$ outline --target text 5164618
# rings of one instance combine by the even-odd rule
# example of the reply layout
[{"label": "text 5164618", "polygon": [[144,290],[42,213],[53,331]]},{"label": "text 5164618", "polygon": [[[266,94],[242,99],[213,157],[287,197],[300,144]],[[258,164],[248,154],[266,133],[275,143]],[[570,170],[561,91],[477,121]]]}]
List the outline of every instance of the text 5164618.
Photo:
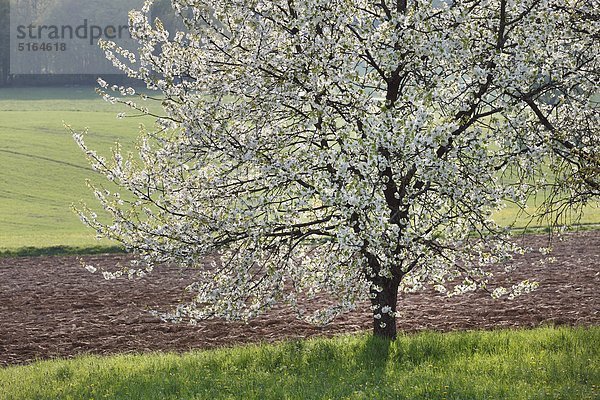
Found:
[{"label": "text 5164618", "polygon": [[58,52],[66,51],[67,47],[66,43],[62,42],[44,42],[40,43],[36,42],[19,42],[17,45],[17,50],[20,51],[32,52],[45,51],[54,51]]}]

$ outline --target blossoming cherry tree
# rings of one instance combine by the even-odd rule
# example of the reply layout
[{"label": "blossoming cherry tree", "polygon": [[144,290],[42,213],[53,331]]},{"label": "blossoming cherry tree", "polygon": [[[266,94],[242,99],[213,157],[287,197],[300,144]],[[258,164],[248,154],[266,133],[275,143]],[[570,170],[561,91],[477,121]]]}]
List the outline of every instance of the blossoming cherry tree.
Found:
[{"label": "blossoming cherry tree", "polygon": [[[159,19],[151,19],[151,1],[130,14],[130,30],[140,47],[134,53],[104,41],[105,54],[123,71],[157,91],[164,111],[157,118],[157,127],[143,133],[136,153],[125,153],[118,148],[106,159],[87,147],[80,133],[74,136],[95,167],[120,189],[96,188],[96,195],[111,218],[109,222],[85,207],[79,215],[101,236],[119,241],[136,256],[137,263],[129,273],[144,272],[163,262],[198,268],[198,280],[187,288],[195,294],[192,302],[178,306],[171,319],[249,319],[278,304],[287,304],[303,319],[324,324],[365,300],[371,303],[374,334],[394,338],[400,293],[431,287],[450,296],[489,285],[492,265],[508,260],[516,252],[523,251],[511,241],[508,228],[494,223],[494,212],[509,202],[525,208],[529,197],[548,187],[561,188],[553,198],[558,202],[568,200],[570,191],[598,183],[588,169],[598,150],[598,53],[598,0],[460,0],[444,2],[423,0],[172,0],[172,6],[186,29],[168,32]],[[495,296],[515,296],[535,286],[526,280],[511,287],[486,288]],[[150,115],[143,101],[129,101],[113,95],[102,80],[104,96]],[[304,309],[305,300],[317,297],[323,301],[317,312]],[[209,255],[215,260],[211,266],[202,263]],[[594,191],[578,200],[594,200]],[[133,89],[117,88],[126,97]]]}]

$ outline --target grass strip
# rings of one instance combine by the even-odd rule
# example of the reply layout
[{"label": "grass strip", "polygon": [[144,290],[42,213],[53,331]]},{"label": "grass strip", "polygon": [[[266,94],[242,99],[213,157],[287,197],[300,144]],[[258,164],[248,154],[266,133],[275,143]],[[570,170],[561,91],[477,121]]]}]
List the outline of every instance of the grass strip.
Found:
[{"label": "grass strip", "polygon": [[121,355],[108,357],[84,356],[69,360],[40,361],[30,365],[0,369],[0,392],[4,399],[304,399],[597,399],[600,395],[600,327],[544,327],[530,330],[508,330],[441,333],[428,332],[401,336],[394,342],[377,339],[365,334],[323,339],[300,340],[274,344],[253,345],[181,354],[165,354]]},{"label": "grass strip", "polygon": [[66,246],[60,246],[38,247],[23,247],[12,249],[8,249],[0,250],[0,257],[20,257],[43,256],[83,255],[109,254],[116,253],[125,253],[125,248],[118,246],[92,246],[88,247]]}]

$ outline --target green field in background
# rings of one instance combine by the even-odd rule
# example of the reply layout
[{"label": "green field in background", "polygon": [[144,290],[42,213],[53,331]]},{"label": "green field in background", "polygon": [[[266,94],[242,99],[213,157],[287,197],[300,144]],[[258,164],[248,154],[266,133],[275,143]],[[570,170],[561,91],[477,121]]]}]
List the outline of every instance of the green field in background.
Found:
[{"label": "green field in background", "polygon": [[86,247],[111,244],[106,241],[96,241],[94,232],[82,225],[77,216],[71,209],[71,205],[83,201],[93,204],[95,200],[86,185],[86,179],[104,183],[101,177],[94,173],[64,124],[69,124],[76,132],[89,128],[87,140],[92,147],[107,154],[117,141],[133,144],[138,134],[140,123],[153,124],[152,118],[134,118],[118,119],[117,114],[126,110],[124,106],[105,102],[90,88],[12,88],[0,90],[0,250],[15,249],[28,246],[35,247],[65,246]]},{"label": "green field in background", "polygon": [[[93,88],[72,87],[68,88],[0,88],[0,252],[28,247],[43,248],[58,246],[84,248],[112,245],[107,241],[97,241],[93,232],[84,226],[72,211],[70,206],[83,200],[93,206],[98,205],[85,184],[86,179],[102,183],[106,182],[91,170],[84,156],[73,140],[69,131],[64,126],[65,122],[78,132],[89,127],[87,140],[91,147],[106,155],[117,140],[132,146],[138,134],[141,122],[152,127],[153,119],[149,117],[118,119],[116,114],[129,111],[123,105],[106,103],[95,93]],[[507,225],[515,221],[518,210],[513,206],[496,213],[496,219],[502,224]],[[600,209],[588,207],[580,222],[585,225],[600,223]],[[516,226],[524,226],[528,220],[525,216],[517,220]],[[157,109],[156,101],[147,106]]]}]

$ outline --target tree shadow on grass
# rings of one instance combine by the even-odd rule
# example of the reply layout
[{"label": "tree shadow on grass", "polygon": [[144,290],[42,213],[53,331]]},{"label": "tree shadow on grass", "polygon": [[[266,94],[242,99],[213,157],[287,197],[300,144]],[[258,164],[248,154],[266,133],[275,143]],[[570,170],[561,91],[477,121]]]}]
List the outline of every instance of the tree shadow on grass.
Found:
[{"label": "tree shadow on grass", "polygon": [[152,399],[156,398],[169,399],[299,399],[342,398],[359,399],[388,398],[390,388],[386,385],[386,374],[392,341],[372,337],[363,337],[358,339],[353,338],[313,341],[290,341],[274,348],[270,346],[251,346],[238,352],[215,355],[208,357],[190,355],[153,361],[123,374],[114,371],[105,371],[103,389],[97,388],[94,394],[85,390],[73,394],[79,396],[101,395],[116,399]]}]

